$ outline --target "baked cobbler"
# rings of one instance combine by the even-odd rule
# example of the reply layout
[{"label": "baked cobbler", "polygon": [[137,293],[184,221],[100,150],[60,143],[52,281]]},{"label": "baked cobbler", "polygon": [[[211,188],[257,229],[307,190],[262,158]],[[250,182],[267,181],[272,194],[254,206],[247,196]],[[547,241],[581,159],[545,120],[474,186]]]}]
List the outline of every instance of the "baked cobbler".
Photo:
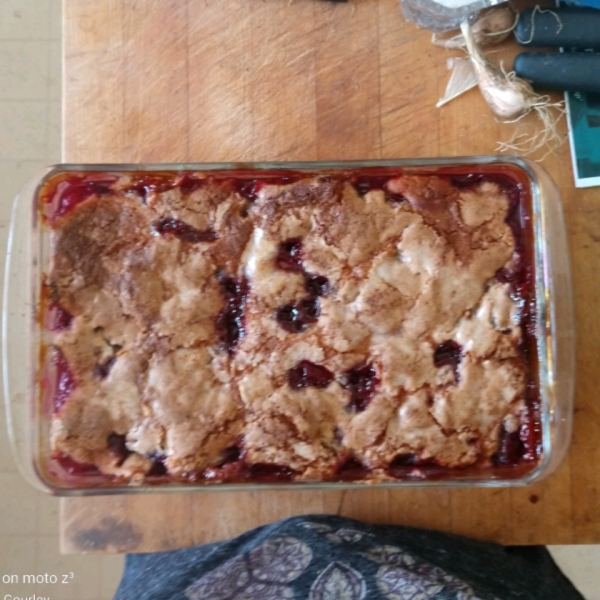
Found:
[{"label": "baked cobbler", "polygon": [[47,275],[45,321],[51,337],[44,369],[45,399],[51,404],[53,457],[69,472],[109,474],[117,481],[170,480],[218,482],[301,480],[387,480],[461,469],[513,467],[537,460],[539,439],[533,324],[534,300],[523,185],[506,173],[452,174],[407,174],[396,168],[322,173],[283,172],[111,174],[78,173],[48,181],[42,200],[52,239],[52,267]]}]

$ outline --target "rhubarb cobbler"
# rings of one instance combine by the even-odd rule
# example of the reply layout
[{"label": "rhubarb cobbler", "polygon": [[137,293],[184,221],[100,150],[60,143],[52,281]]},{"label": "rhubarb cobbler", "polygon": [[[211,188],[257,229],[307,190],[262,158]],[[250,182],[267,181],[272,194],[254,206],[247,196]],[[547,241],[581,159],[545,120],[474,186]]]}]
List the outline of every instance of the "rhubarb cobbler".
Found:
[{"label": "rhubarb cobbler", "polygon": [[533,273],[528,249],[524,186],[509,173],[414,173],[382,168],[323,172],[280,171],[115,173],[82,172],[56,176],[45,184],[41,205],[51,236],[52,265],[46,274],[43,317],[49,341],[43,355],[43,401],[50,416],[53,459],[69,473],[102,475],[118,482],[378,481],[434,477],[480,469],[514,469],[537,461],[539,441],[535,355]]}]

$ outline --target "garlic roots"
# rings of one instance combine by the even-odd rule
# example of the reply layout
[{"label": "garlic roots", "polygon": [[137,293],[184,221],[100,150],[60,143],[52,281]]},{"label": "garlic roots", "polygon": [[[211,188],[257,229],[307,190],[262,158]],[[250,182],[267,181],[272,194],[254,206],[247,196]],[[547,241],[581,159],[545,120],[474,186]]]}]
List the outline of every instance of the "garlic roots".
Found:
[{"label": "garlic roots", "polygon": [[478,84],[482,94],[494,112],[499,116],[506,119],[514,120],[519,118],[531,110],[536,103],[537,97],[529,83],[515,76],[510,77],[500,68],[492,63],[481,51],[474,38],[471,26],[466,21],[461,24],[461,29],[465,42],[467,51],[470,57],[476,72],[478,80]]},{"label": "garlic roots", "polygon": [[[545,146],[551,151],[560,145],[563,140],[558,133],[556,127],[558,121],[564,112],[562,108],[562,102],[553,104],[548,96],[542,96],[536,93],[528,82],[520,78],[513,72],[507,73],[501,68],[491,62],[483,53],[475,40],[472,28],[466,20],[461,25],[461,29],[465,42],[466,48],[476,73],[480,90],[484,98],[495,114],[509,122],[517,121],[532,111],[537,113],[543,124],[543,129],[529,137],[521,135],[504,144],[500,144],[499,150],[515,150],[526,153],[531,153]],[[553,113],[553,109],[557,109],[558,117]]]}]

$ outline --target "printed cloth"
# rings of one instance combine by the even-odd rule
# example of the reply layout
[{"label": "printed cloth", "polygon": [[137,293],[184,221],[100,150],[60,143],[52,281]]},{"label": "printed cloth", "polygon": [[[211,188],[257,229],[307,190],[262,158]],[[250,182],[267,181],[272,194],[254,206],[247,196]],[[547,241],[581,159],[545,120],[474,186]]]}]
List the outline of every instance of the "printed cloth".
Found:
[{"label": "printed cloth", "polygon": [[376,526],[334,516],[306,516],[292,518],[250,531],[232,540],[170,552],[127,555],[124,575],[114,600],[311,600],[584,600],[558,568],[544,547],[506,547],[437,532],[390,525]]}]

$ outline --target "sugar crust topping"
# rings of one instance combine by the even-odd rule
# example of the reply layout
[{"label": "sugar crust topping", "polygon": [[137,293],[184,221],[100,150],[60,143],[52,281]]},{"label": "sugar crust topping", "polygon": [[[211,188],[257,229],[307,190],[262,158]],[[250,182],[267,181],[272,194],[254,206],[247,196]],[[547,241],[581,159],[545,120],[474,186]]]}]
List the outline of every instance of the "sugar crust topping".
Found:
[{"label": "sugar crust topping", "polygon": [[[449,468],[490,465],[503,432],[514,432],[522,421],[531,369],[520,352],[522,301],[495,274],[514,259],[515,238],[506,220],[510,200],[500,186],[488,180],[461,190],[444,177],[400,176],[361,195],[349,180],[314,176],[294,182],[261,185],[251,202],[227,181],[211,180],[191,191],[180,188],[139,193],[130,189],[125,175],[104,194],[94,194],[52,222],[53,265],[47,277],[56,299],[73,317],[69,327],[53,333],[53,349],[65,357],[75,384],[63,406],[52,417],[52,449],[108,474],[135,481],[149,471],[158,457],[174,478],[204,478],[217,482],[232,477],[228,462],[282,467],[299,480],[334,479],[349,459],[365,467],[368,480],[384,479],[397,458]],[[303,366],[301,387],[292,388],[289,373],[301,363],[325,368],[332,376],[324,388],[316,384],[319,372]]]}]

